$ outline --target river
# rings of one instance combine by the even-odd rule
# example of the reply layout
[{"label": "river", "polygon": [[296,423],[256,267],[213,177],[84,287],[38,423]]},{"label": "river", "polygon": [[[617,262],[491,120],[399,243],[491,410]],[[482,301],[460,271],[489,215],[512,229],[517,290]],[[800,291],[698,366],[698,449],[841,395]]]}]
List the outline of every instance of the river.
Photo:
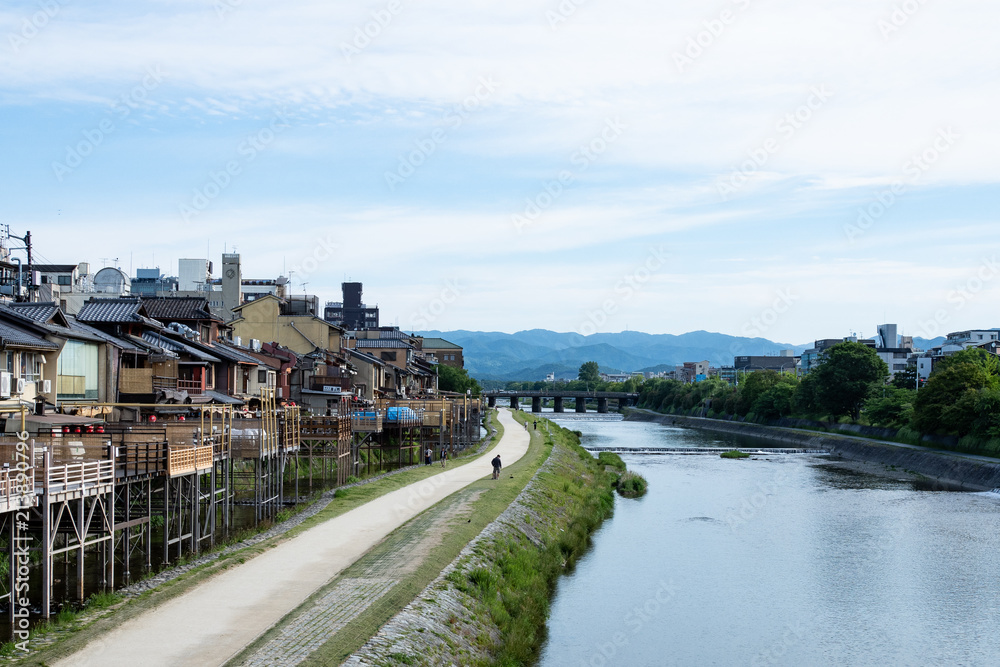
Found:
[{"label": "river", "polygon": [[[837,467],[818,454],[768,454],[749,460],[725,460],[716,455],[626,455],[625,463],[650,481],[649,493],[640,500],[616,499],[615,515],[594,534],[592,548],[558,584],[551,609],[547,640],[538,663],[543,666],[658,665],[1000,665],[1000,495],[938,491],[916,482]],[[584,446],[641,447],[762,446],[760,441],[597,415],[560,415],[559,424],[584,432]]]}]

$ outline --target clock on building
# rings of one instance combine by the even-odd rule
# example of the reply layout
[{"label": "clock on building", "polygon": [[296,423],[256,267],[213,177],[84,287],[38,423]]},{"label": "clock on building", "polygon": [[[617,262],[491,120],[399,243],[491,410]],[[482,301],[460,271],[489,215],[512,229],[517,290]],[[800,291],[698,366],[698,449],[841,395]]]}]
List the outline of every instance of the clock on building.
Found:
[{"label": "clock on building", "polygon": [[226,277],[232,279],[230,278],[234,278],[236,274],[235,270],[230,268],[226,272]]}]

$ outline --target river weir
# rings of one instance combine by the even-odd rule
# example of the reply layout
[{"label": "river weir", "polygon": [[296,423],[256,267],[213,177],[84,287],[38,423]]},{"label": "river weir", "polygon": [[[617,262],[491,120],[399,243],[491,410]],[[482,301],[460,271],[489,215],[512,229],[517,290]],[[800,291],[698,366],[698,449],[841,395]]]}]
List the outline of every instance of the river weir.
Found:
[{"label": "river weir", "polygon": [[[627,465],[649,480],[649,493],[640,500],[617,499],[615,516],[594,534],[592,549],[559,584],[551,608],[548,638],[539,665],[886,665],[1000,665],[1000,645],[996,640],[1000,609],[1000,494],[955,492],[887,466],[845,466],[822,453],[788,452],[785,442],[770,449],[765,441],[653,423],[587,419],[582,416],[558,421],[582,433],[585,448],[620,452]],[[747,460],[726,460],[714,455],[650,455],[668,449],[708,451],[738,449],[764,453]]]}]

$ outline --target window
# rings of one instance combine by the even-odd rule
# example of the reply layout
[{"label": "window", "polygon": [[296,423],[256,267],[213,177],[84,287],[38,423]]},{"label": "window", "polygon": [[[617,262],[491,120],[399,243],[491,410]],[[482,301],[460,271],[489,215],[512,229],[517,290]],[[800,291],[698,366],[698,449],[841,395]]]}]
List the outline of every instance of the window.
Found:
[{"label": "window", "polygon": [[65,286],[71,286],[72,282],[72,276],[66,275],[61,275],[57,277],[57,281],[58,285]]},{"label": "window", "polygon": [[258,384],[263,385],[267,384],[267,370],[258,370]]},{"label": "window", "polygon": [[382,361],[396,361],[397,357],[395,351],[382,351],[380,357]]},{"label": "window", "polygon": [[20,355],[20,373],[19,377],[23,378],[27,382],[37,382],[41,380],[41,359],[39,354],[23,352]]},{"label": "window", "polygon": [[94,344],[68,340],[58,358],[57,371],[58,392],[62,398],[98,399],[98,346]]}]

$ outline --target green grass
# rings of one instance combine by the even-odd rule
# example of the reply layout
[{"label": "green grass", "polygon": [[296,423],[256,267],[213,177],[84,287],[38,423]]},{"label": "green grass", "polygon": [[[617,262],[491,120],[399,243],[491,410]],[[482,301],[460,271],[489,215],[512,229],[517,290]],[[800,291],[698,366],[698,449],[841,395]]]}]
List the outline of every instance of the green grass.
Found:
[{"label": "green grass", "polygon": [[491,657],[478,665],[533,665],[544,637],[550,597],[560,574],[571,568],[589,546],[591,533],[613,512],[612,475],[604,472],[603,464],[589,455],[586,463],[580,456],[579,438],[571,432],[551,425],[555,446],[549,468],[537,475],[533,502],[547,524],[538,527],[544,546],[538,546],[521,533],[498,537],[482,546],[481,564],[464,573],[458,568],[448,578],[459,589],[476,600],[469,613],[488,618],[500,633],[484,632],[477,641]]},{"label": "green grass", "polygon": [[720,454],[720,458],[731,459],[745,459],[751,456],[749,453],[743,452],[736,450],[729,450],[731,451],[724,452]]},{"label": "green grass", "polygon": [[603,465],[612,467],[624,473],[626,469],[626,465],[619,455],[611,452],[599,452],[598,457],[598,461]]},{"label": "green grass", "polygon": [[637,473],[627,471],[618,478],[616,489],[622,497],[629,498],[637,498],[646,494],[648,487],[648,483],[646,479]]}]

